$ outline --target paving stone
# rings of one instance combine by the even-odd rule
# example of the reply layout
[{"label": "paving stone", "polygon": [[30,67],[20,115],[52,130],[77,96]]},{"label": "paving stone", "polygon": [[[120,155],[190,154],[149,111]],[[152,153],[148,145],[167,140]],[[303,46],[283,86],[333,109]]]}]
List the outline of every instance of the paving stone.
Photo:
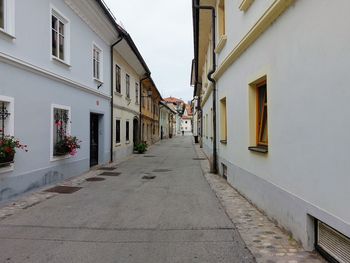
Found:
[{"label": "paving stone", "polygon": [[[200,162],[205,177],[218,198],[220,200],[228,215],[240,233],[248,248],[255,257],[257,262],[282,263],[296,263],[300,262],[317,263],[326,263],[318,254],[304,251],[300,245],[286,234],[248,201],[223,178],[215,174],[211,174],[208,161],[206,160]],[[195,148],[200,157],[204,154],[197,144]]]}]

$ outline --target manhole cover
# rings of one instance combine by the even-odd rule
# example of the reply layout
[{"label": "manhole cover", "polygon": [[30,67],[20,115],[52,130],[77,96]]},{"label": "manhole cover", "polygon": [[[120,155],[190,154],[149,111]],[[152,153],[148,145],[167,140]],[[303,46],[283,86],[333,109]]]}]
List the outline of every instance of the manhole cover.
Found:
[{"label": "manhole cover", "polygon": [[97,170],[110,171],[117,169],[116,165],[115,167],[102,167]]},{"label": "manhole cover", "polygon": [[170,172],[173,170],[167,169],[156,169],[152,171],[155,172],[161,172],[159,173],[164,172]]},{"label": "manhole cover", "polygon": [[156,176],[152,175],[146,175],[142,177],[142,179],[149,180],[151,180],[156,178]]},{"label": "manhole cover", "polygon": [[90,177],[92,178],[88,178],[85,180],[89,182],[104,181],[105,179],[106,178],[99,177]]},{"label": "manhole cover", "polygon": [[157,156],[152,155],[144,155],[144,157],[149,158],[153,158]]},{"label": "manhole cover", "polygon": [[65,186],[58,186],[45,190],[45,192],[49,192],[65,194],[70,194],[75,192],[81,189],[82,187]]},{"label": "manhole cover", "polygon": [[104,172],[98,175],[102,176],[118,176],[122,173],[116,172]]},{"label": "manhole cover", "polygon": [[193,160],[206,160],[206,158],[193,158]]}]

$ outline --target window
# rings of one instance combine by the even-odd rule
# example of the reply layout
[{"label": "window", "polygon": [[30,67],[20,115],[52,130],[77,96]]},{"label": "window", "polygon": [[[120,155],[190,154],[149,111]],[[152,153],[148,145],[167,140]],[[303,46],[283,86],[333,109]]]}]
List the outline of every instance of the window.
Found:
[{"label": "window", "polygon": [[227,114],[226,101],[226,97],[220,100],[220,142],[223,143],[227,143]]},{"label": "window", "polygon": [[5,19],[4,4],[4,0],[0,0],[0,28],[3,29],[5,28],[4,23],[5,25],[4,21]]},{"label": "window", "polygon": [[9,36],[13,38],[15,37],[15,1],[17,0],[0,0],[0,33],[4,32]]},{"label": "window", "polygon": [[13,98],[8,97],[4,96],[0,96],[0,137],[2,138],[7,135],[13,135],[14,133],[14,102]]},{"label": "window", "polygon": [[130,128],[129,125],[129,121],[126,121],[126,140],[128,143],[129,139],[129,132]]},{"label": "window", "polygon": [[65,21],[59,16],[55,13],[54,14],[53,12],[51,21],[52,27],[52,55],[57,58],[61,60],[66,60],[66,56],[65,52],[66,47],[65,42],[66,32],[66,28],[65,24],[68,23]]},{"label": "window", "polygon": [[127,73],[126,75],[126,97],[129,98],[130,98],[130,77]]},{"label": "window", "polygon": [[268,153],[268,116],[267,93],[267,85],[266,76],[256,81],[251,84],[250,93],[250,128],[250,139],[252,146],[248,147],[249,150],[264,153]]},{"label": "window", "polygon": [[139,102],[139,86],[137,82],[135,82],[135,101],[137,105]]},{"label": "window", "polygon": [[120,120],[116,120],[116,142],[117,144],[120,143]]},{"label": "window", "polygon": [[257,145],[260,146],[267,146],[268,144],[268,134],[267,113],[267,90],[266,81],[256,87],[257,89]]},{"label": "window", "polygon": [[64,141],[65,137],[69,135],[71,130],[70,109],[70,107],[57,105],[53,105],[52,116],[53,122],[52,127],[53,131],[52,138],[52,145],[53,143],[52,152],[53,156],[63,156],[67,155],[67,152],[62,143]]},{"label": "window", "polygon": [[121,93],[121,70],[119,66],[117,64],[115,67],[115,86],[116,92]]},{"label": "window", "polygon": [[218,19],[219,37],[224,36],[226,32],[225,25],[225,0],[220,0],[218,7]]},{"label": "window", "polygon": [[101,81],[102,79],[102,53],[101,49],[99,49],[95,44],[93,47],[93,78],[96,80]]}]

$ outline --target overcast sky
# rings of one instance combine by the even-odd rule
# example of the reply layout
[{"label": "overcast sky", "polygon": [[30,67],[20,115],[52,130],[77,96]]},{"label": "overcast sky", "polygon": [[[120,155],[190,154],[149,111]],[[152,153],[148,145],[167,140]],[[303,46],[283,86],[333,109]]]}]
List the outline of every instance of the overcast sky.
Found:
[{"label": "overcast sky", "polygon": [[132,37],[152,73],[152,77],[163,97],[173,96],[187,101],[192,99],[193,89],[190,85],[190,80],[191,62],[193,58],[192,14],[191,8],[191,0],[179,0],[175,1],[155,0],[104,0],[117,19]]}]

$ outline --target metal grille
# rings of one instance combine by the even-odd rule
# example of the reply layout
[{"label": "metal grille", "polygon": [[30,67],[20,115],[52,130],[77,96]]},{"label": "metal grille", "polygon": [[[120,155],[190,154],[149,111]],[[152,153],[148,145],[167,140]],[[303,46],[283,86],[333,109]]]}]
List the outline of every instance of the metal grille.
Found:
[{"label": "metal grille", "polygon": [[1,102],[0,105],[0,134],[1,138],[4,138],[5,134],[5,121],[10,115],[6,107],[6,103],[5,102]]},{"label": "metal grille", "polygon": [[317,225],[318,229],[317,245],[331,256],[341,263],[350,263],[350,238],[349,238],[321,222],[319,220]]}]

